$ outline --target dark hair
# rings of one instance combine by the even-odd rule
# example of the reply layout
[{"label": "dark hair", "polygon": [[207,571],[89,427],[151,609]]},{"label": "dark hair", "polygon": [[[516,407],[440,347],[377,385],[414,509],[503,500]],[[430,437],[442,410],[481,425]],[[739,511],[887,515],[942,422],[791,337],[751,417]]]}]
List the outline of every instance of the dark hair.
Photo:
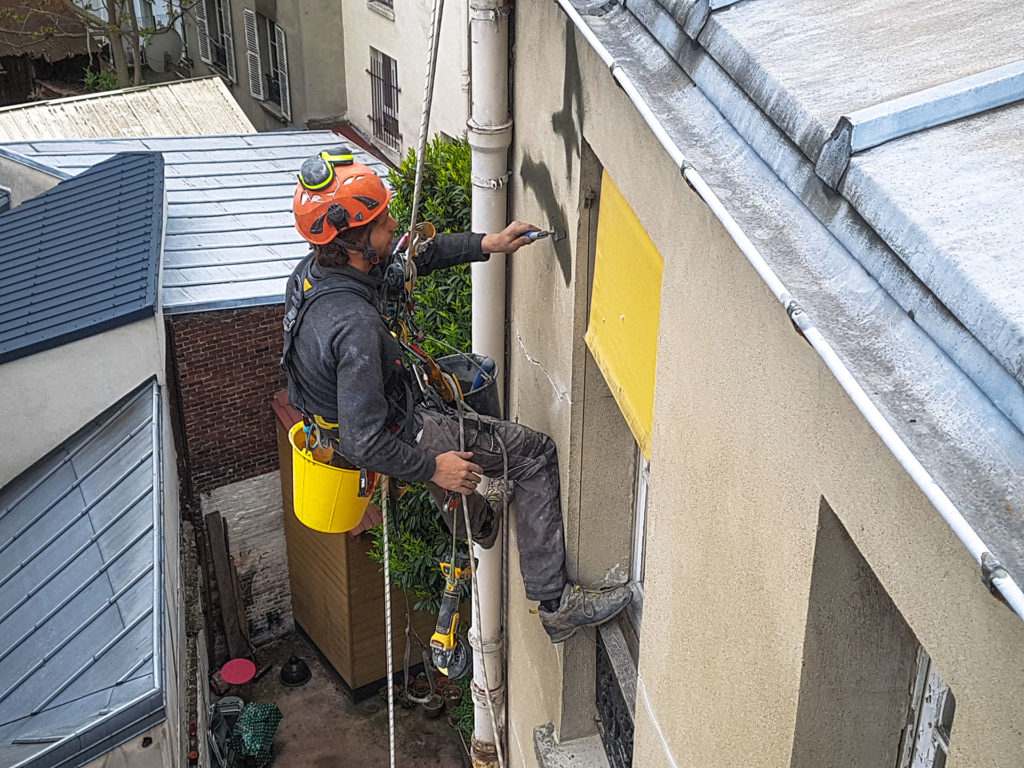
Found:
[{"label": "dark hair", "polygon": [[365,226],[347,230],[344,234],[340,234],[332,241],[323,245],[313,245],[316,263],[322,267],[334,267],[347,266],[349,262],[348,250],[363,251],[369,242],[369,232],[371,228]]}]

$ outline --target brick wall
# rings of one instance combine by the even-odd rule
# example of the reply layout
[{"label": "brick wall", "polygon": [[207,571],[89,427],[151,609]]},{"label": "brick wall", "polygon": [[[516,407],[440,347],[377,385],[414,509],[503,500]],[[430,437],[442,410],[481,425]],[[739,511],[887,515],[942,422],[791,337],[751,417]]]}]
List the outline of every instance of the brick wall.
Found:
[{"label": "brick wall", "polygon": [[275,471],[218,488],[201,496],[202,517],[217,511],[227,523],[230,553],[238,573],[251,639],[255,646],[260,646],[294,630],[279,471]]},{"label": "brick wall", "polygon": [[284,310],[281,305],[267,306],[169,316],[167,322],[174,370],[169,373],[178,383],[183,434],[179,436],[190,479],[190,504],[197,505],[200,495],[225,485],[273,471],[278,468],[275,426],[270,404],[274,394],[286,385],[279,364],[282,340],[281,319]]}]

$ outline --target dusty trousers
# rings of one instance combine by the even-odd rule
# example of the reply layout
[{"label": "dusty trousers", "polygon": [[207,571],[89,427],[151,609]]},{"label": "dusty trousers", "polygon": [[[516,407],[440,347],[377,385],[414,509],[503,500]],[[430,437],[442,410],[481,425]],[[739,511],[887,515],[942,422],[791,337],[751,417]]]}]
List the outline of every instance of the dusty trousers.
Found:
[{"label": "dusty trousers", "polygon": [[[521,568],[527,599],[540,601],[559,598],[566,582],[564,533],[559,494],[559,477],[556,448],[550,437],[518,424],[479,415],[470,411],[464,415],[464,450],[472,452],[471,461],[481,467],[488,478],[501,478],[503,473],[502,441],[508,455],[508,477],[514,484],[514,499],[517,504],[516,529]],[[418,442],[418,449],[436,456],[449,451],[460,451],[460,431],[458,418],[420,407],[418,413],[422,419],[422,434]],[[491,516],[487,503],[479,493],[468,494],[470,525],[475,539]],[[427,482],[428,490],[439,507],[446,492],[435,484]],[[463,512],[460,504],[454,520],[456,535],[465,536]],[[442,513],[450,531],[453,524],[451,515]]]}]

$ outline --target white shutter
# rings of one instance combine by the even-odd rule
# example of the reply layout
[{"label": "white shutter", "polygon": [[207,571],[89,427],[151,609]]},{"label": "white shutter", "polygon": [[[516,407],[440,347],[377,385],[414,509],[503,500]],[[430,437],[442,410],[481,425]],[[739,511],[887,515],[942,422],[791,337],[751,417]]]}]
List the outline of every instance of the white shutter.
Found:
[{"label": "white shutter", "polygon": [[277,65],[280,89],[280,95],[281,99],[280,104],[281,110],[286,120],[291,121],[290,95],[285,33],[280,26],[275,25],[275,30],[277,53]]},{"label": "white shutter", "polygon": [[199,54],[201,61],[212,65],[212,59],[206,9],[206,0],[196,0],[194,6],[196,23],[198,35]]},{"label": "white shutter", "polygon": [[231,17],[231,10],[229,0],[221,0],[221,13],[223,36],[222,42],[225,52],[225,59],[227,74],[229,78],[233,83],[237,83],[237,74],[235,62]]},{"label": "white shutter", "polygon": [[243,15],[247,50],[246,54],[248,69],[250,94],[255,98],[262,101],[265,97],[258,36],[257,18],[255,12],[248,8],[243,8]]}]

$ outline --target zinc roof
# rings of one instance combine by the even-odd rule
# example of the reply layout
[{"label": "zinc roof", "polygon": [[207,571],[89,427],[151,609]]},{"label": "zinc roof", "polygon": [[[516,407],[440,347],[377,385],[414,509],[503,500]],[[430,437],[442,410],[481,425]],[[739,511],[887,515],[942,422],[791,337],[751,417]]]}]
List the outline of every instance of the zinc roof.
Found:
[{"label": "zinc roof", "polygon": [[[825,0],[749,0],[712,13],[697,42],[813,163],[842,116],[1024,60],[1024,14],[1018,0],[988,0],[964,5],[935,0],[878,0],[841,4]],[[987,110],[855,153],[838,190],[912,273],[1015,379],[1018,389],[1024,385],[1024,266],[1024,232],[1017,223],[1024,219],[1024,147],[1019,140],[1024,128],[1024,79],[1019,79],[1015,104]],[[1024,415],[1015,417],[1024,428]]]},{"label": "zinc roof", "polygon": [[[309,249],[295,229],[291,202],[301,162],[323,148],[346,142],[331,131],[284,131],[238,135],[77,141],[38,141],[6,144],[7,148],[76,176],[117,152],[157,152],[163,156],[167,207],[163,263],[162,307],[167,314],[282,303],[288,275]],[[355,158],[385,176],[387,167],[367,153],[355,149]]]},{"label": "zinc roof", "polygon": [[96,419],[0,491],[0,764],[14,768],[80,766],[165,718],[161,627],[162,605],[159,391],[152,381]]},{"label": "zinc roof", "polygon": [[147,316],[155,311],[163,214],[162,156],[154,153],[134,153],[115,156],[0,215],[0,363],[11,360]]},{"label": "zinc roof", "polygon": [[142,86],[0,108],[0,142],[69,139],[254,133],[255,129],[219,76]]}]

